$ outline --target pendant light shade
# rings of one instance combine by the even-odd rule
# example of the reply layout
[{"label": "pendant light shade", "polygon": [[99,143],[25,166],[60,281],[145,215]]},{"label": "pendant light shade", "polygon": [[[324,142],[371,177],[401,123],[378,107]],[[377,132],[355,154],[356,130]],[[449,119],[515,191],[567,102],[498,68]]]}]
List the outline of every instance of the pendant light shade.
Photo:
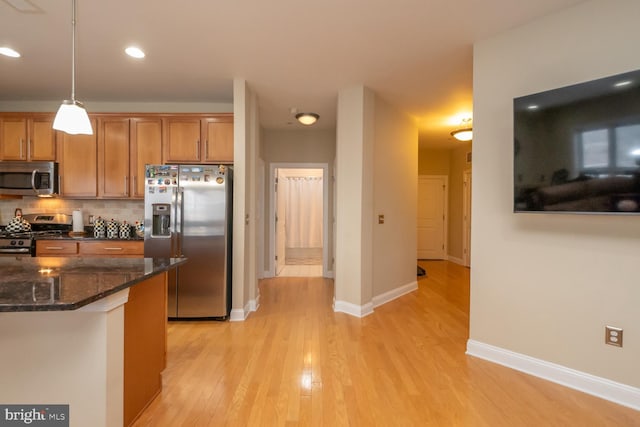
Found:
[{"label": "pendant light shade", "polygon": [[93,131],[91,125],[88,115],[82,103],[75,100],[65,100],[59,108],[54,120],[53,128],[72,135],[81,134],[92,135]]},{"label": "pendant light shade", "polygon": [[82,103],[75,99],[75,38],[76,16],[76,1],[72,0],[72,61],[71,84],[71,99],[63,101],[55,117],[53,125],[53,129],[59,130],[69,134],[81,134],[92,135],[93,131],[91,125],[88,115]]}]

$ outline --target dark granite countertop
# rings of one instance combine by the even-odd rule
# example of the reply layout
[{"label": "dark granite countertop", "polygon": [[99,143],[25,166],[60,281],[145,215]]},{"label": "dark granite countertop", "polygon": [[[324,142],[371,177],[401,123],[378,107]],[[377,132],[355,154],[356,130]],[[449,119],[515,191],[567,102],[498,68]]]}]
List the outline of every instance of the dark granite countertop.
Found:
[{"label": "dark granite countertop", "polygon": [[86,258],[64,257],[1,257],[0,262],[0,312],[49,311],[74,310],[115,293],[186,262],[186,258]]},{"label": "dark granite countertop", "polygon": [[55,235],[35,236],[34,238],[37,240],[63,240],[86,241],[138,241],[143,242],[145,238],[134,237],[123,239],[119,238],[115,239],[100,238],[96,238],[91,234],[86,234],[82,236],[71,236],[67,233],[59,235]]}]

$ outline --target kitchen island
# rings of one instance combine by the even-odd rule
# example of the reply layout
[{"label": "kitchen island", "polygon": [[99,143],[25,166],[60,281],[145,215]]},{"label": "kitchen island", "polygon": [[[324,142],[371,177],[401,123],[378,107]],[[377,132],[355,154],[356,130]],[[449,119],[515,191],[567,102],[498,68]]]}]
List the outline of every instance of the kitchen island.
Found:
[{"label": "kitchen island", "polygon": [[166,298],[167,272],[187,259],[123,258],[5,257],[0,259],[0,379],[0,403],[30,405],[69,404],[70,426],[114,426],[129,425],[161,389],[161,373],[165,366],[166,348]]}]

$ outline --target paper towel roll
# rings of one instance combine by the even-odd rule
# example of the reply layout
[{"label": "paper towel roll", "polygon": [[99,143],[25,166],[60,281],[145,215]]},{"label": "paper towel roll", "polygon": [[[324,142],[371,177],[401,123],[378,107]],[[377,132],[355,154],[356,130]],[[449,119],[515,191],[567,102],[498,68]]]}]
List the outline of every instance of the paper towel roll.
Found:
[{"label": "paper towel roll", "polygon": [[84,232],[83,215],[81,210],[74,210],[72,213],[72,226],[73,232]]}]

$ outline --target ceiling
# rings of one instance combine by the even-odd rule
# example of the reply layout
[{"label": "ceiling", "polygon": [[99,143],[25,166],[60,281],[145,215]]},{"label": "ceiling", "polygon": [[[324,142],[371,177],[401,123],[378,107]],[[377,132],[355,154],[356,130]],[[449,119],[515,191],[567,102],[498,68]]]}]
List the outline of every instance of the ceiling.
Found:
[{"label": "ceiling", "polygon": [[[355,85],[366,85],[393,106],[416,118],[419,124],[421,147],[454,147],[456,143],[449,134],[461,121],[460,115],[472,112],[472,46],[474,42],[583,1],[576,0],[325,0],[306,4],[296,0],[188,0],[77,0],[77,54],[76,97],[91,111],[91,102],[232,102],[232,79],[244,78],[258,96],[261,125],[267,129],[298,129],[302,126],[294,122],[290,108],[321,114],[316,129],[335,128],[337,95],[340,90]],[[22,58],[0,57],[0,101],[60,101],[70,96],[71,44],[71,0],[0,0],[0,46],[7,46],[21,52]],[[122,51],[131,43],[140,47],[148,54],[142,61],[129,58]],[[9,4],[17,2],[33,7],[35,12],[22,13]]]}]

